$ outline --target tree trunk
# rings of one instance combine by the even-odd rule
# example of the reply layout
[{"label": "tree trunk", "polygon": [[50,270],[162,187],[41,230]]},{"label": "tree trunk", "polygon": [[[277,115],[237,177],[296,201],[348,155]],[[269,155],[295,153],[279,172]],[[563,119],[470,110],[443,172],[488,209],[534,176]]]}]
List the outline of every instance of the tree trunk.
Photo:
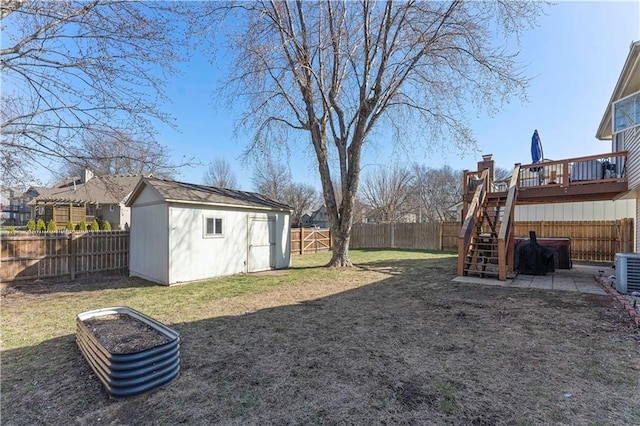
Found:
[{"label": "tree trunk", "polygon": [[334,238],[332,235],[332,246],[333,254],[330,262],[325,266],[330,267],[349,267],[353,266],[348,254],[349,250],[350,233],[337,232]]}]

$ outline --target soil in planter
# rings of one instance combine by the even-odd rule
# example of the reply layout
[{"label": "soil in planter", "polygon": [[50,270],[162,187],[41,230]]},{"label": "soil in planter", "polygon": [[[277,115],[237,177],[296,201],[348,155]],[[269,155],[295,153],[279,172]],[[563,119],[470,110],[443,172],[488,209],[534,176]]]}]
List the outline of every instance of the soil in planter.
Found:
[{"label": "soil in planter", "polygon": [[166,336],[144,323],[126,314],[111,314],[85,320],[83,322],[96,338],[107,350],[113,354],[125,354],[137,352],[167,343],[170,341]]}]

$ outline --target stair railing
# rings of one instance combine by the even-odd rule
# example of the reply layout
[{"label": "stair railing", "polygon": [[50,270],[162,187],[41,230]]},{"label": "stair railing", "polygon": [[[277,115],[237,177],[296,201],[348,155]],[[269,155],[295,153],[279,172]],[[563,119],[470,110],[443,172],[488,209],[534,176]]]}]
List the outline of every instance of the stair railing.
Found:
[{"label": "stair railing", "polygon": [[515,246],[515,241],[512,232],[512,225],[514,221],[514,214],[517,197],[517,189],[520,172],[520,165],[516,165],[513,172],[507,193],[507,197],[504,210],[503,217],[498,236],[498,279],[504,281],[507,277],[507,273],[513,271],[513,266]]},{"label": "stair railing", "polygon": [[472,242],[476,225],[482,218],[483,209],[482,208],[485,202],[489,183],[489,169],[485,169],[482,173],[480,181],[476,187],[473,198],[470,204],[458,236],[458,276],[464,275],[464,268],[465,260],[469,247]]}]

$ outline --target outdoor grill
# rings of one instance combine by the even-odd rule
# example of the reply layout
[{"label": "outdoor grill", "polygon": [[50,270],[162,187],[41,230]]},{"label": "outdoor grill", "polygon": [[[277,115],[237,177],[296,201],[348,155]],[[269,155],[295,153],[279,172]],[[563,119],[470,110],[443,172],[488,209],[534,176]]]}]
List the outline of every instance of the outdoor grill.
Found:
[{"label": "outdoor grill", "polygon": [[536,235],[534,231],[530,231],[530,237],[528,241],[524,241],[518,244],[515,250],[514,269],[518,271],[522,274],[533,275],[544,275],[550,272],[555,272],[555,264],[553,252],[549,249],[538,244],[536,240]]}]

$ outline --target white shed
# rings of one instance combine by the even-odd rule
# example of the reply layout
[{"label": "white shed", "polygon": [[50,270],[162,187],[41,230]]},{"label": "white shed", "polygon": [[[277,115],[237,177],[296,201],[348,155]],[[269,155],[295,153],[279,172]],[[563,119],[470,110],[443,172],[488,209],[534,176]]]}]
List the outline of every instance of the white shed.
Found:
[{"label": "white shed", "polygon": [[126,204],[131,208],[130,248],[130,275],[167,285],[241,273],[262,271],[289,267],[291,250],[290,229],[290,207],[258,194],[146,177],[140,180]]}]

